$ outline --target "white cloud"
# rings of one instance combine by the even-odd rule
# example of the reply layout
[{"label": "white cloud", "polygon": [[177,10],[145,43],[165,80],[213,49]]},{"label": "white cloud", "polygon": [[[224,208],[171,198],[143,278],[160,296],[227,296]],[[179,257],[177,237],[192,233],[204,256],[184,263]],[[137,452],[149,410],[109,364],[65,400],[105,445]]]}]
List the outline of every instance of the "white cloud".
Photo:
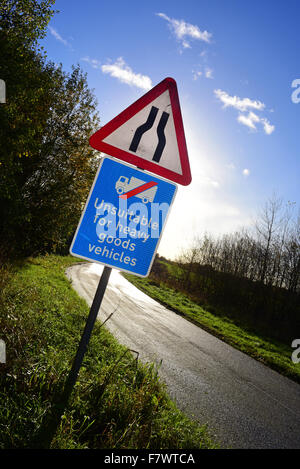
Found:
[{"label": "white cloud", "polygon": [[48,28],[50,32],[55,38],[57,40],[62,43],[66,46],[70,46],[69,42],[62,37],[53,27],[49,26],[48,27]]},{"label": "white cloud", "polygon": [[240,112],[237,118],[238,122],[252,130],[257,130],[257,124],[262,124],[265,133],[269,135],[275,130],[275,126],[270,123],[265,117],[261,117],[256,114],[253,110],[258,111],[262,111],[265,109],[265,105],[263,102],[256,100],[252,100],[246,97],[242,99],[237,96],[231,96],[227,93],[220,89],[216,89],[218,90],[214,90],[215,95],[223,104],[223,108],[232,107]]},{"label": "white cloud", "polygon": [[157,13],[157,17],[158,16],[166,20],[169,24],[172,31],[176,37],[181,43],[184,48],[189,48],[191,47],[186,38],[199,40],[208,43],[211,41],[212,34],[207,31],[201,31],[198,26],[187,23],[183,20],[179,20],[172,18],[168,17],[165,13]]},{"label": "white cloud", "polygon": [[[213,79],[213,70],[211,68],[207,67],[205,69],[204,76],[209,79]],[[203,76],[203,72],[201,71],[196,71],[192,70],[193,75],[193,79],[196,80],[200,77]]]},{"label": "white cloud", "polygon": [[248,115],[242,114],[239,115],[237,119],[241,124],[245,125],[251,129],[256,130],[257,130],[257,128],[255,124],[260,123],[263,125],[264,131],[267,135],[269,135],[275,130],[275,126],[270,124],[270,123],[266,118],[262,118],[258,116],[254,113],[249,111]]},{"label": "white cloud", "polygon": [[102,65],[101,68],[102,72],[108,74],[113,77],[117,78],[118,80],[131,86],[135,86],[142,89],[147,91],[152,88],[152,81],[148,76],[140,74],[134,73],[130,67],[126,64],[122,57],[119,57],[115,63]]},{"label": "white cloud", "polygon": [[255,130],[257,129],[255,123],[256,123],[260,122],[260,118],[254,113],[253,112],[249,112],[248,115],[242,114],[239,115],[237,119],[239,123],[240,123],[250,128],[251,129]]},{"label": "white cloud", "polygon": [[183,48],[191,48],[190,44],[186,41],[184,40],[182,43]]},{"label": "white cloud", "polygon": [[205,77],[209,79],[213,79],[213,70],[211,68],[207,67],[206,66],[205,73]]},{"label": "white cloud", "polygon": [[266,118],[262,118],[264,119],[261,119],[262,125],[263,123],[265,133],[269,135],[275,130],[275,126],[270,124],[270,123]]},{"label": "white cloud", "polygon": [[88,56],[84,56],[86,57],[81,58],[81,60],[86,62],[90,64],[93,68],[97,69],[101,69],[101,63],[100,61],[96,59],[92,59]]},{"label": "white cloud", "polygon": [[214,90],[214,92],[216,96],[224,105],[224,107],[233,107],[238,110],[243,112],[249,110],[249,109],[262,110],[265,108],[265,104],[260,101],[252,100],[248,98],[244,98],[242,99],[237,96],[231,96],[227,93],[226,92],[221,90],[222,89],[216,89],[218,90]]},{"label": "white cloud", "polygon": [[200,71],[192,71],[193,75],[193,80],[197,80],[198,78],[202,76],[202,72]]},{"label": "white cloud", "polygon": [[246,177],[248,177],[250,174],[250,170],[246,168],[242,171],[242,174]]}]

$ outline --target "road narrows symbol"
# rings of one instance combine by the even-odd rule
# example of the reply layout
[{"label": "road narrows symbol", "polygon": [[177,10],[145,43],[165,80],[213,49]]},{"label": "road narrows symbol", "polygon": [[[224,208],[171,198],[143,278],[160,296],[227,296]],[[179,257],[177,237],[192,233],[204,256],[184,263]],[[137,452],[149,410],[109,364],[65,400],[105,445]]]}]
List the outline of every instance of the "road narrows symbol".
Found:
[{"label": "road narrows symbol", "polygon": [[[147,119],[145,123],[138,127],[136,130],[129,148],[130,151],[136,152],[140,143],[143,134],[152,128],[159,110],[156,106],[152,106]],[[158,124],[157,129],[158,142],[152,161],[159,162],[166,144],[166,138],[164,132],[165,127],[169,118],[169,114],[164,111],[162,115]]]},{"label": "road narrows symbol", "polygon": [[159,110],[157,107],[153,106],[152,105],[147,121],[136,129],[135,133],[129,148],[130,151],[136,152],[141,139],[142,135],[150,129],[151,129],[153,125]]},{"label": "road narrows symbol", "polygon": [[166,143],[166,138],[164,132],[165,127],[167,123],[169,117],[169,113],[163,112],[157,128],[157,133],[159,140],[158,144],[156,149],[152,160],[156,162],[159,162]]}]

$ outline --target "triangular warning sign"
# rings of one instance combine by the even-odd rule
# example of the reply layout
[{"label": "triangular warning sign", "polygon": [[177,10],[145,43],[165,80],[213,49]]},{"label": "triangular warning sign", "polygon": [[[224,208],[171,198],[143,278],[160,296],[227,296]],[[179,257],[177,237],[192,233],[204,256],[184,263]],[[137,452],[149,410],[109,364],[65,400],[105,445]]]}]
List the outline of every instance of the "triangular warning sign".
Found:
[{"label": "triangular warning sign", "polygon": [[191,174],[179,101],[176,81],[171,78],[166,78],[94,134],[90,137],[90,145],[94,148],[107,154],[132,164],[180,184],[187,185],[191,183]]}]

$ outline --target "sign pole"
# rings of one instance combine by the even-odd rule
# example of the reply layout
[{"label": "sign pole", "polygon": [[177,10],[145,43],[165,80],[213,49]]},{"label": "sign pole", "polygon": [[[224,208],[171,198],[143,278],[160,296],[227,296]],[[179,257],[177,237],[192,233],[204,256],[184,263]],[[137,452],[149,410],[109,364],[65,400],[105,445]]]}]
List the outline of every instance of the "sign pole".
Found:
[{"label": "sign pole", "polygon": [[86,323],[78,348],[74,361],[67,380],[65,386],[63,394],[63,402],[67,403],[77,379],[79,372],[90,338],[102,301],[104,296],[111,272],[112,268],[105,266],[100,279],[90,310]]},{"label": "sign pole", "polygon": [[73,364],[66,381],[64,389],[56,404],[53,408],[51,413],[45,417],[40,430],[33,443],[33,448],[49,448],[53,438],[60,423],[61,418],[68,403],[71,394],[76,383],[79,372],[90,338],[107,286],[112,268],[105,266],[100,279],[86,323],[77,351]]}]

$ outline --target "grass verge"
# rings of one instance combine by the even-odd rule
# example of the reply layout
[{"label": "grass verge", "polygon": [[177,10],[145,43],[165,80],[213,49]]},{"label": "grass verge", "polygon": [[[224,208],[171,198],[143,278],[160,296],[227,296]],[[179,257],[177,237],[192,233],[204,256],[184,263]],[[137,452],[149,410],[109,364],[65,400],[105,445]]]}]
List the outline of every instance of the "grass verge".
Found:
[{"label": "grass verge", "polygon": [[[67,267],[79,261],[73,258],[50,255],[31,259],[18,265],[2,267],[0,274],[0,338],[6,342],[7,357],[6,364],[0,364],[0,449],[18,449],[44,445],[42,440],[36,443],[37,435],[41,434],[43,422],[61,393],[79,342],[88,312],[88,306],[72,288],[64,273]],[[217,447],[208,435],[207,429],[190,420],[178,410],[167,394],[153,365],[144,366],[124,347],[97,321],[92,336],[76,386],[69,404],[63,415],[52,442],[51,448],[68,449],[92,448],[97,449],[189,449]]]},{"label": "grass verge", "polygon": [[233,320],[218,314],[215,309],[211,312],[192,301],[187,295],[169,288],[161,282],[157,282],[150,278],[142,278],[127,274],[123,275],[138,288],[151,297],[178,314],[216,336],[222,340],[275,370],[299,383],[300,383],[300,364],[294,364],[291,359],[292,349],[287,345],[266,337],[263,337],[234,323]]}]

